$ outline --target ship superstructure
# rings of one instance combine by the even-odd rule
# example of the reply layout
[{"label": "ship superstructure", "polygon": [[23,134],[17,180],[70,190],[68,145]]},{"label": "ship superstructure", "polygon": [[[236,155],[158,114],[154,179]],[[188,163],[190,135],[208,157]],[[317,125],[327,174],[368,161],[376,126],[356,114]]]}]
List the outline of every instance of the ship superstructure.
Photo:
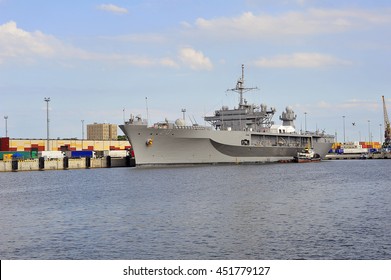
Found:
[{"label": "ship superstructure", "polygon": [[292,108],[288,106],[279,118],[284,122],[279,126],[274,124],[272,119],[276,111],[276,108],[269,108],[264,104],[259,105],[248,104],[244,97],[244,93],[257,88],[246,88],[244,82],[244,67],[242,64],[242,75],[237,82],[236,87],[230,90],[239,93],[239,104],[237,108],[231,109],[225,106],[215,111],[214,115],[203,117],[211,126],[201,126],[197,125],[187,126],[183,119],[178,119],[174,122],[165,121],[155,124],[151,127],[139,116],[130,118],[128,122],[120,126],[128,138],[134,150],[136,165],[196,164],[201,163],[251,163],[272,162],[282,160],[291,160],[305,147],[311,145],[315,153],[320,157],[324,157],[331,148],[334,137],[319,132],[300,134],[295,131],[294,122],[296,116]]},{"label": "ship superstructure", "polygon": [[258,89],[259,88],[246,88],[244,81],[244,65],[242,65],[242,73],[241,77],[237,82],[236,87],[227,91],[235,91],[239,94],[239,104],[238,108],[229,109],[227,106],[223,106],[220,110],[216,110],[213,116],[204,117],[205,121],[209,122],[214,127],[219,130],[249,131],[260,131],[267,132],[273,124],[272,118],[277,109],[273,108],[268,109],[264,103],[258,106],[254,104],[248,104],[244,97],[244,93],[250,91]]}]

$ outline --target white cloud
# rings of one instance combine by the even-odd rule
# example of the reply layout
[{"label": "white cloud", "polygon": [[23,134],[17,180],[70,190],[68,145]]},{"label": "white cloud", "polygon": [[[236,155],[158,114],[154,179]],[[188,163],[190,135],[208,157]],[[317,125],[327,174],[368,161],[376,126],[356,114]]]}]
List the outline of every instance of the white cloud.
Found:
[{"label": "white cloud", "polygon": [[210,70],[214,67],[213,66],[209,58],[205,56],[202,52],[194,50],[194,49],[189,47],[185,47],[180,49],[179,54],[179,58],[183,64],[189,67],[194,70]]},{"label": "white cloud", "polygon": [[65,44],[53,36],[45,34],[39,31],[29,32],[19,28],[15,22],[11,21],[0,26],[0,63],[8,59],[20,59],[24,61],[28,60],[30,62],[38,58],[66,57],[67,58],[72,57],[84,59],[92,59],[95,55],[69,45]]},{"label": "white cloud", "polygon": [[168,57],[164,58],[162,58],[159,60],[159,64],[163,66],[166,66],[172,68],[178,68],[179,66],[174,60]]},{"label": "white cloud", "polygon": [[189,29],[193,32],[198,31],[205,35],[208,34],[220,39],[223,37],[231,40],[235,38],[263,38],[259,36],[279,37],[280,36],[303,36],[332,33],[338,33],[358,29],[367,29],[379,24],[389,24],[391,21],[391,9],[377,10],[357,10],[353,9],[349,10],[323,9],[307,9],[299,12],[294,11],[277,14],[262,14],[256,15],[251,12],[247,12],[235,17],[223,17],[211,19],[198,18],[194,24],[182,23],[183,27]]},{"label": "white cloud", "polygon": [[160,66],[174,68],[178,67],[177,63],[172,59],[166,57],[160,58],[154,58],[131,54],[102,53],[90,52],[65,43],[51,35],[47,35],[39,31],[29,32],[19,28],[15,22],[11,21],[0,26],[0,65],[7,61],[14,60],[24,63],[32,63],[44,59],[51,59],[63,63],[65,58],[67,66],[73,61],[81,60],[86,61],[95,61],[107,63],[126,64],[144,67],[153,66]]},{"label": "white cloud", "polygon": [[293,53],[295,54],[284,55],[280,55],[269,58],[261,58],[255,61],[254,64],[259,67],[272,68],[316,68],[337,65],[350,65],[351,62],[344,60],[338,59],[330,55],[317,53]]},{"label": "white cloud", "polygon": [[9,57],[15,57],[31,53],[42,56],[49,56],[53,54],[54,50],[50,43],[54,44],[56,43],[54,38],[50,36],[45,35],[38,31],[30,33],[18,28],[15,22],[11,21],[0,26],[0,59],[4,60],[4,58]]},{"label": "white cloud", "polygon": [[101,10],[117,14],[127,14],[128,12],[129,11],[125,8],[121,7],[111,4],[102,4],[97,7],[100,11]]}]

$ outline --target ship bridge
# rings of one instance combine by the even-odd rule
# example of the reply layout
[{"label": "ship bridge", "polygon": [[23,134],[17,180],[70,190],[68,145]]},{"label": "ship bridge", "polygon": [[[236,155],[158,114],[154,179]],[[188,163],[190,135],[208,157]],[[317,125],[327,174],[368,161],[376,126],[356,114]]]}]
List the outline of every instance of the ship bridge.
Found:
[{"label": "ship bridge", "polygon": [[204,117],[204,120],[208,122],[218,130],[250,131],[260,131],[264,132],[269,131],[271,126],[273,125],[272,118],[276,110],[273,108],[268,109],[264,103],[259,106],[252,104],[248,104],[246,100],[242,97],[245,92],[259,89],[257,87],[249,88],[244,85],[244,65],[242,65],[242,75],[237,82],[236,87],[228,90],[229,91],[233,91],[239,94],[239,104],[238,108],[230,109],[226,106],[223,106],[220,110],[216,110],[214,115]]},{"label": "ship bridge", "polygon": [[273,124],[272,118],[276,110],[273,108],[267,109],[267,106],[263,104],[260,106],[243,104],[240,108],[229,109],[228,107],[224,106],[219,110],[216,110],[214,116],[206,116],[204,119],[217,129],[222,130],[227,130],[242,131],[246,130],[253,131],[268,131]]}]

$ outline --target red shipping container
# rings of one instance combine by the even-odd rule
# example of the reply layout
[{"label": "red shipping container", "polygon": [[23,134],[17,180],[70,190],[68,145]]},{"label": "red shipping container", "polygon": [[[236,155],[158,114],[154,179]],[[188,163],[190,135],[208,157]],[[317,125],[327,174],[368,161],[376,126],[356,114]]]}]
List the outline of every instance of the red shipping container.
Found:
[{"label": "red shipping container", "polygon": [[9,151],[9,137],[2,137],[4,138],[0,138],[0,151]]}]

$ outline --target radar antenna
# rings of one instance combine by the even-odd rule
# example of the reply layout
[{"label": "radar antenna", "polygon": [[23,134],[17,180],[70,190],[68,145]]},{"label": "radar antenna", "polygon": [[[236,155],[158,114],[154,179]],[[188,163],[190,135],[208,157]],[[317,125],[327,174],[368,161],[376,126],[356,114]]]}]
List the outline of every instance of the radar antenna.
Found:
[{"label": "radar antenna", "polygon": [[233,91],[238,93],[240,101],[239,102],[239,107],[241,108],[245,105],[245,101],[243,97],[243,93],[253,90],[258,90],[258,87],[246,88],[244,82],[244,64],[242,64],[242,75],[237,82],[236,87],[232,89],[228,89],[227,91]]}]

